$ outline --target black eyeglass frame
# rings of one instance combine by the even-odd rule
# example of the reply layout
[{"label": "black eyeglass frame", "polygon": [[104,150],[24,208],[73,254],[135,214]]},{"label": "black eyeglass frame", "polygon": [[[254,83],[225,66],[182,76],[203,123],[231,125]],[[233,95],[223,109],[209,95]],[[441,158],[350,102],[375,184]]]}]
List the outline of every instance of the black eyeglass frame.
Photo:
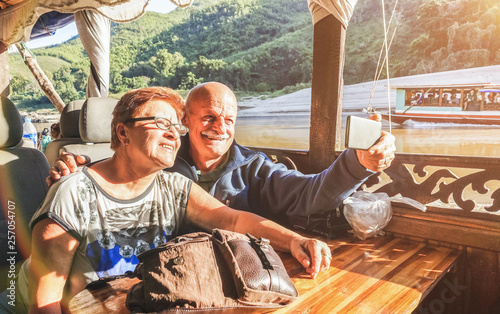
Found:
[{"label": "black eyeglass frame", "polygon": [[[154,120],[156,125],[159,129],[169,131],[172,126],[176,129],[180,136],[183,136],[187,134],[189,130],[187,127],[182,124],[178,123],[173,123],[168,119],[164,117],[158,116],[152,116],[150,117],[145,117],[133,118],[125,120],[124,123],[134,122],[139,121],[143,121]],[[159,125],[162,125],[158,123],[158,119],[163,119],[169,122],[169,127],[165,128]]]}]

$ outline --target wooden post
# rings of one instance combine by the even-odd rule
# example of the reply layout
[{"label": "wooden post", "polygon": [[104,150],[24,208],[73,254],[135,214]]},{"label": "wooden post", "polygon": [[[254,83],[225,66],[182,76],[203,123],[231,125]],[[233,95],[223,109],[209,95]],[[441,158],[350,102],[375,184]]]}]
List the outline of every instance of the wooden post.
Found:
[{"label": "wooden post", "polygon": [[2,42],[0,42],[0,95],[6,97],[10,96],[10,92],[9,81],[10,81],[9,68],[8,47]]},{"label": "wooden post", "polygon": [[31,54],[28,50],[23,48],[20,44],[16,44],[17,48],[24,59],[26,64],[34,76],[41,88],[54,106],[61,113],[65,105],[50,81]]},{"label": "wooden post", "polygon": [[346,31],[340,22],[334,16],[330,15],[317,22],[314,26],[313,64],[312,77],[311,117],[310,138],[310,172],[315,173],[319,172],[327,168],[336,158],[335,151],[340,150],[341,138],[342,98],[345,37]]}]

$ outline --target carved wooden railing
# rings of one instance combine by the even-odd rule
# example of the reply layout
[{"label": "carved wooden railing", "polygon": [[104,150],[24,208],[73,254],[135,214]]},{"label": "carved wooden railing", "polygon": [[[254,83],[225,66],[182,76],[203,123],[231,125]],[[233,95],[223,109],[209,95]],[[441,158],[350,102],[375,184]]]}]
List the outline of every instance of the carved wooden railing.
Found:
[{"label": "carved wooden railing", "polygon": [[434,211],[451,213],[455,215],[462,215],[470,217],[481,218],[500,220],[500,158],[429,155],[398,154],[390,168],[378,176],[371,177],[365,184],[365,188],[372,191],[385,192],[391,196],[398,194],[417,200],[426,205]]},{"label": "carved wooden railing", "polygon": [[[391,166],[379,175],[370,177],[363,186],[363,189],[375,192],[384,192],[391,196],[398,194],[414,199],[426,205],[429,211],[483,219],[500,221],[500,158],[488,157],[476,157],[414,154],[398,153]],[[305,173],[309,173],[308,161],[309,155],[308,151],[302,150],[248,147],[257,150],[262,151],[276,161],[285,163],[289,168],[295,167]]]}]

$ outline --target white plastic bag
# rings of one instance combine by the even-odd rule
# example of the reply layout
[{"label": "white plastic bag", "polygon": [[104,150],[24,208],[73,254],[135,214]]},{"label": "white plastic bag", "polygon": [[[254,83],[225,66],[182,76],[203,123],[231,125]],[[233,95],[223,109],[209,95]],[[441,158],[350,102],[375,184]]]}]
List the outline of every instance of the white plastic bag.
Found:
[{"label": "white plastic bag", "polygon": [[362,191],[358,191],[344,200],[344,214],[347,220],[353,229],[355,235],[362,240],[371,237],[376,236],[383,233],[382,229],[388,224],[392,216],[392,212],[391,201],[396,201],[400,203],[404,203],[425,212],[427,208],[417,201],[406,197],[399,196],[390,197],[385,193],[373,193]]}]

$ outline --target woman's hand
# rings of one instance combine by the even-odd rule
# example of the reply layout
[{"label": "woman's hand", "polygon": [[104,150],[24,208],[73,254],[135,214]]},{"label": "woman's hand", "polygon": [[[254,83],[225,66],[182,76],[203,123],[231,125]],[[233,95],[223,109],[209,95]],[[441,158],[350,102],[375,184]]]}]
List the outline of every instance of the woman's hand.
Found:
[{"label": "woman's hand", "polygon": [[332,259],[331,252],[327,244],[317,239],[301,237],[293,237],[290,243],[290,250],[292,255],[305,267],[307,272],[311,275],[311,278],[315,278],[319,272],[328,269]]}]

